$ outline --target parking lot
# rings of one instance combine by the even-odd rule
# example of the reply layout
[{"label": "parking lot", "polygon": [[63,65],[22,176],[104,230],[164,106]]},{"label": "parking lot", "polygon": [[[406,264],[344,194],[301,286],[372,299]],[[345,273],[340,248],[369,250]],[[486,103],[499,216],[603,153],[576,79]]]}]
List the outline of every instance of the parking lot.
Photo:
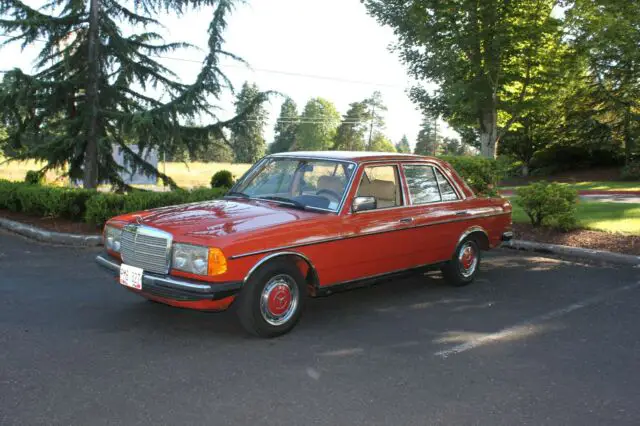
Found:
[{"label": "parking lot", "polygon": [[233,424],[430,425],[434,424],[539,425],[640,424],[640,379],[636,371],[640,363],[640,270],[624,267],[582,264],[498,249],[486,256],[478,282],[463,289],[444,286],[438,274],[393,281],[374,287],[312,300],[298,327],[290,335],[267,341],[245,335],[232,312],[215,314],[176,309],[146,301],[124,290],[93,263],[97,249],[78,249],[43,245],[0,231],[0,425],[71,424]]}]

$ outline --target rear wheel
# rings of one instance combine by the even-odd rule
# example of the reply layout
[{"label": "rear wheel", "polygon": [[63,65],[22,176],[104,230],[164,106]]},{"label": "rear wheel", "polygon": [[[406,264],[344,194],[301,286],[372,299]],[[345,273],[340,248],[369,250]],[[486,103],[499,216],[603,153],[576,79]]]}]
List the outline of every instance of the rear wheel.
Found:
[{"label": "rear wheel", "polygon": [[237,313],[241,323],[248,332],[261,337],[275,337],[289,332],[296,324],[300,317],[306,295],[306,287],[304,279],[300,271],[295,265],[283,260],[276,260],[261,267],[251,276],[240,293],[237,303]]},{"label": "rear wheel", "polygon": [[469,284],[473,281],[479,270],[481,254],[478,244],[472,237],[464,240],[460,243],[451,259],[441,269],[445,279],[450,285],[457,286],[463,286]]}]

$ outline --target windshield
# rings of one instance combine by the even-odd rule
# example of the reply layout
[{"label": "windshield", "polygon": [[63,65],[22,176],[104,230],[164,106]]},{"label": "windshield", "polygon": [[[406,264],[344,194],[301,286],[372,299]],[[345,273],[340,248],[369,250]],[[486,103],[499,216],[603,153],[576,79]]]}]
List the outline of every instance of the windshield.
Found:
[{"label": "windshield", "polygon": [[248,174],[229,194],[234,195],[240,195],[252,198],[269,199],[298,207],[327,210],[336,212],[340,205],[350,178],[355,169],[355,164],[328,160],[316,160],[274,157],[265,159],[257,166],[256,170]]}]

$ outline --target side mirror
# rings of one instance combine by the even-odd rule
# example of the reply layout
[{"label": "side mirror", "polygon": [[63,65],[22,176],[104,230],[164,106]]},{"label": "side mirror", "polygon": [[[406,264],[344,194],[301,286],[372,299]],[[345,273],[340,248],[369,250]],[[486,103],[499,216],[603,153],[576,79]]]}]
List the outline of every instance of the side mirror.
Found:
[{"label": "side mirror", "polygon": [[369,210],[373,210],[377,208],[377,201],[375,197],[365,196],[361,196],[359,197],[355,197],[352,204],[352,212],[356,213],[357,212],[365,211]]}]

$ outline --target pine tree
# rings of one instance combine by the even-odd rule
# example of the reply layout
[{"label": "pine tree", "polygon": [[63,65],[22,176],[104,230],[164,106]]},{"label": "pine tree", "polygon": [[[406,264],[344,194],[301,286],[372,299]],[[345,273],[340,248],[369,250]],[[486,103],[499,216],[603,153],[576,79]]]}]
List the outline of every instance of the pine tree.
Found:
[{"label": "pine tree", "polygon": [[337,131],[334,147],[335,150],[362,151],[366,149],[365,135],[368,130],[369,110],[369,106],[366,101],[361,102],[355,102],[350,104],[350,108],[343,117],[342,121]]},{"label": "pine tree", "polygon": [[403,135],[400,141],[395,146],[397,152],[402,153],[409,153],[412,151],[411,150],[407,136]]},{"label": "pine tree", "polygon": [[383,102],[381,93],[379,91],[375,91],[370,98],[365,101],[369,108],[368,114],[369,126],[368,142],[367,145],[369,150],[371,150],[372,138],[374,136],[374,132],[380,132],[384,129],[385,125],[382,115],[387,109]]},{"label": "pine tree", "polygon": [[[122,0],[90,0],[88,9],[85,1],[63,0],[48,3],[40,9],[35,9],[18,0],[0,0],[0,30],[10,37],[5,43],[18,41],[24,46],[43,42],[35,67],[36,73],[29,75],[18,68],[6,73],[0,91],[0,121],[11,123],[9,139],[19,158],[31,158],[48,162],[47,168],[68,167],[68,175],[73,179],[82,179],[85,187],[94,188],[103,180],[121,188],[126,186],[118,174],[120,168],[112,158],[113,145],[124,150],[126,161],[145,174],[157,174],[167,185],[176,186],[171,179],[159,172],[128,146],[132,140],[143,150],[158,148],[169,154],[186,146],[191,152],[215,139],[226,140],[223,128],[233,125],[265,99],[266,94],[261,94],[237,116],[227,121],[217,120],[215,107],[209,100],[219,98],[224,88],[231,84],[219,68],[220,56],[236,57],[222,49],[224,30],[235,0],[137,0],[132,8]],[[166,42],[152,28],[161,26],[155,18],[161,14],[172,13],[180,14],[191,8],[214,8],[208,31],[208,52],[194,81],[190,83],[179,82],[176,75],[157,61],[157,57],[187,46],[179,42]],[[201,116],[210,117],[213,123],[200,126],[190,126],[183,123]],[[153,96],[151,89],[163,94],[162,98]]]},{"label": "pine tree", "polygon": [[299,121],[297,106],[295,102],[291,98],[287,98],[282,105],[280,110],[280,114],[274,130],[275,132],[274,142],[270,145],[269,150],[272,153],[285,152],[291,150],[295,143],[295,139]]},{"label": "pine tree", "polygon": [[[231,142],[235,155],[236,161],[243,163],[254,163],[265,154],[266,146],[265,140],[263,135],[267,117],[267,111],[261,104],[254,108],[243,119],[238,121],[231,126],[232,135]],[[251,84],[245,82],[235,101],[236,113],[241,114],[249,108],[261,95],[256,84]]]},{"label": "pine tree", "polygon": [[434,124],[435,124],[434,118],[427,115],[425,115],[421,124],[421,128],[418,134],[414,153],[420,155],[429,155],[433,156],[437,153],[439,137],[436,133]]}]

